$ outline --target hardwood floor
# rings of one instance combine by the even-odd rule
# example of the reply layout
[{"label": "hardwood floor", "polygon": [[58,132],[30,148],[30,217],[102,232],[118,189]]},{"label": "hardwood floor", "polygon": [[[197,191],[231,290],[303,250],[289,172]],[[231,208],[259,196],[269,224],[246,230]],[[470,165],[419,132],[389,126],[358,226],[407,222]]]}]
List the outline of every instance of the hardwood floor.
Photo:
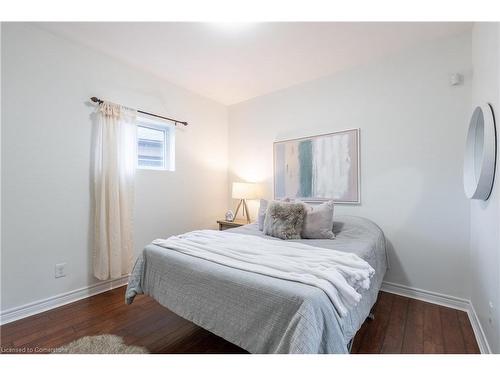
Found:
[{"label": "hardwood floor", "polygon": [[[124,287],[123,287],[52,310],[5,325],[0,327],[0,344],[4,353],[6,348],[16,348],[22,352],[47,352],[47,349],[56,348],[84,336],[109,333],[123,337],[126,344],[144,346],[152,353],[246,353],[244,350],[176,315],[147,296],[137,296],[132,305],[124,305]],[[479,349],[466,313],[459,311],[387,293],[381,292],[374,310],[375,320],[365,322],[354,339],[352,353],[479,353]]]},{"label": "hardwood floor", "polygon": [[465,312],[388,293],[381,292],[374,308],[375,320],[367,320],[359,330],[353,342],[352,353],[366,354],[371,353],[437,354],[441,353],[448,354],[479,354],[479,349],[469,319]]}]

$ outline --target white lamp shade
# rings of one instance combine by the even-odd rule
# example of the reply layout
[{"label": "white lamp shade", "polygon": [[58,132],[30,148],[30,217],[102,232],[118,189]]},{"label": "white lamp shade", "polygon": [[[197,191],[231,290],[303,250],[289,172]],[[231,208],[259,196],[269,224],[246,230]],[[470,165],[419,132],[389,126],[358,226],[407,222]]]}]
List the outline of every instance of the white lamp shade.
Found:
[{"label": "white lamp shade", "polygon": [[232,186],[232,198],[237,199],[255,199],[259,198],[258,185],[253,183],[248,183],[234,182]]}]

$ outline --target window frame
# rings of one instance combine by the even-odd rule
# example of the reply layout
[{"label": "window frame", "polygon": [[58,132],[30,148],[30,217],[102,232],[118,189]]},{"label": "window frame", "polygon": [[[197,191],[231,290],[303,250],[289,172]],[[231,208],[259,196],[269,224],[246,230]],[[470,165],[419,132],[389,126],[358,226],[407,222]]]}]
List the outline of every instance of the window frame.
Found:
[{"label": "window frame", "polygon": [[137,134],[136,151],[136,169],[142,170],[163,171],[175,171],[175,128],[174,126],[163,121],[151,119],[151,118],[143,116],[137,116],[136,127],[137,125],[137,130],[141,127],[163,132],[163,167],[141,166],[139,164],[139,137]]}]

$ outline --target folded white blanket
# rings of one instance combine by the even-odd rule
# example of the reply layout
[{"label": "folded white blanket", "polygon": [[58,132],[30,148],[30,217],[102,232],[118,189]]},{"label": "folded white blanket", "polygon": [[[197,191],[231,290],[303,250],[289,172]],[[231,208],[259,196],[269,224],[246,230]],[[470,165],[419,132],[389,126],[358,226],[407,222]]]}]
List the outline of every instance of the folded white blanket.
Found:
[{"label": "folded white blanket", "polygon": [[349,309],[356,305],[360,300],[361,296],[358,290],[369,288],[371,278],[375,272],[369,264],[355,254],[305,245],[301,243],[261,238],[254,236],[210,230],[200,230],[186,233],[178,236],[173,236],[167,239],[156,239],[153,244],[230,267],[278,278],[299,282],[320,288],[327,294],[340,316],[346,316]]}]

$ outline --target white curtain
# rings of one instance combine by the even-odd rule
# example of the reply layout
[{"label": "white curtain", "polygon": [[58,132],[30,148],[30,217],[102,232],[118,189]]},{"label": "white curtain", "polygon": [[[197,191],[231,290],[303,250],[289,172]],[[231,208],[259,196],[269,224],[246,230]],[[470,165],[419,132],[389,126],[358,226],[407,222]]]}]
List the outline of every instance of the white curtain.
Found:
[{"label": "white curtain", "polygon": [[97,126],[95,143],[94,166],[94,201],[95,223],[93,265],[95,277],[101,280],[120,277],[129,273],[131,269],[133,252],[133,216],[134,194],[134,181],[136,165],[137,131],[136,122],[136,111],[112,103],[104,102],[99,107],[97,114]]}]

